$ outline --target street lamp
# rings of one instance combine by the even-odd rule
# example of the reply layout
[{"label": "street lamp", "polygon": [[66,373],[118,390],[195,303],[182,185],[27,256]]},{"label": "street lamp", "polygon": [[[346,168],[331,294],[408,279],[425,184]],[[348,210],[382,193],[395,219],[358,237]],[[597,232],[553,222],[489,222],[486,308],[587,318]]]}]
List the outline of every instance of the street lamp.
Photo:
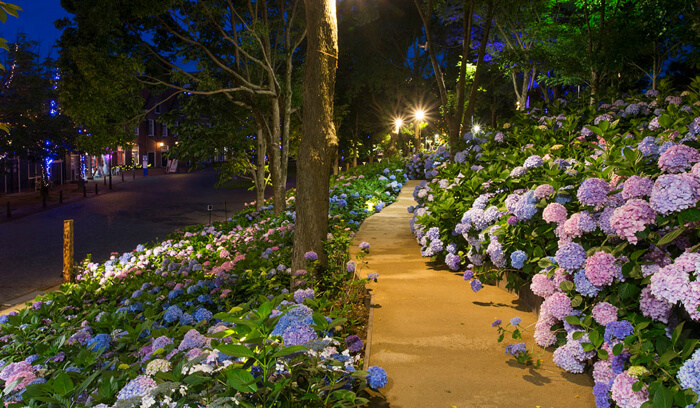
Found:
[{"label": "street lamp", "polygon": [[416,148],[423,144],[422,143],[421,137],[420,135],[421,131],[420,126],[421,122],[425,119],[425,114],[424,110],[420,109],[417,109],[414,113],[414,118],[416,122]]}]

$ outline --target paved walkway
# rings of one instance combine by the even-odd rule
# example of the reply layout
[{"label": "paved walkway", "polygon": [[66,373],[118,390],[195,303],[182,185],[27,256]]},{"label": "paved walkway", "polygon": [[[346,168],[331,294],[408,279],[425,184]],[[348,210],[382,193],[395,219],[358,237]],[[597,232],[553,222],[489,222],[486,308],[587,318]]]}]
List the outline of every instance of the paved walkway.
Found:
[{"label": "paved walkway", "polygon": [[[468,407],[595,407],[589,375],[568,374],[554,365],[549,351],[542,355],[543,366],[537,369],[520,365],[511,357],[504,354],[504,346],[510,342],[497,343],[497,331],[490,325],[497,317],[506,322],[516,316],[521,317],[524,325],[534,325],[537,317],[519,304],[516,297],[494,286],[487,286],[475,294],[459,273],[432,267],[426,258],[420,257],[420,248],[410,231],[409,223],[411,216],[405,209],[410,205],[416,205],[411,195],[417,182],[410,181],[403,189],[397,202],[365,221],[355,238],[355,250],[360,242],[365,241],[371,244],[370,254],[366,257],[370,267],[359,272],[363,277],[372,272],[379,272],[378,282],[368,285],[374,294],[373,324],[369,365],[378,365],[386,369],[390,381],[383,391],[391,408]],[[529,347],[534,344],[531,338],[525,337]]]}]

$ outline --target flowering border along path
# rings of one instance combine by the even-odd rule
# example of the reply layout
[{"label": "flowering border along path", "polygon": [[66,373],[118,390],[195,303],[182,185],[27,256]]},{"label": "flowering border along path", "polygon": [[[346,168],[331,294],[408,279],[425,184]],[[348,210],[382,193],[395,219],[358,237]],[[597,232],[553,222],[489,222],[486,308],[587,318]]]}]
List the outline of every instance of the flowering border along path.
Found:
[{"label": "flowering border along path", "polygon": [[422,257],[409,226],[411,215],[406,212],[407,206],[416,204],[411,195],[418,182],[410,180],[402,190],[397,201],[365,221],[355,237],[356,242],[365,241],[370,243],[371,251],[367,258],[370,267],[360,272],[363,277],[378,272],[377,282],[369,285],[374,293],[374,312],[370,364],[384,367],[389,374],[389,381],[383,391],[391,407],[528,407],[543,406],[590,407],[595,405],[592,393],[593,382],[587,377],[567,373],[551,363],[551,353],[545,354],[543,366],[537,369],[504,359],[503,345],[498,343],[491,324],[495,317],[516,314],[522,317],[521,325],[534,325],[537,318],[518,303],[517,297],[493,286],[487,286],[476,295],[464,282],[462,273],[449,273],[446,267],[438,267]]}]

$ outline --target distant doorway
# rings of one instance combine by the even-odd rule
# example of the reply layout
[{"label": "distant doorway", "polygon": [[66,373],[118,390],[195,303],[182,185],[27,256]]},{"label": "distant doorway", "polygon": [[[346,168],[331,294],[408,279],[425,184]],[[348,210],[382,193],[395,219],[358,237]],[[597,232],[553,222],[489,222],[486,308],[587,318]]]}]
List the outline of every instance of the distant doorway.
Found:
[{"label": "distant doorway", "polygon": [[156,167],[155,156],[155,152],[149,152],[148,155],[148,162],[152,167]]}]

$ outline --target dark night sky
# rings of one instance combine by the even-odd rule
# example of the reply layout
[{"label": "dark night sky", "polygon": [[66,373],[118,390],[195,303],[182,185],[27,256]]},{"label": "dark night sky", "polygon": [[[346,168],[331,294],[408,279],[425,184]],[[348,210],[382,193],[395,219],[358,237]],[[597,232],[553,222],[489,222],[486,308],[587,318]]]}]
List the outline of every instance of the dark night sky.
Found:
[{"label": "dark night sky", "polygon": [[[61,32],[54,25],[54,21],[71,15],[64,10],[60,4],[60,0],[5,0],[21,7],[22,11],[19,12],[19,18],[8,16],[6,24],[0,24],[0,36],[6,39],[10,42],[14,41],[18,32],[24,32],[28,34],[28,39],[40,42],[41,46],[40,53],[40,57],[44,58],[49,55],[50,47],[59,39]],[[51,56],[57,58],[57,51],[53,50]]]}]

